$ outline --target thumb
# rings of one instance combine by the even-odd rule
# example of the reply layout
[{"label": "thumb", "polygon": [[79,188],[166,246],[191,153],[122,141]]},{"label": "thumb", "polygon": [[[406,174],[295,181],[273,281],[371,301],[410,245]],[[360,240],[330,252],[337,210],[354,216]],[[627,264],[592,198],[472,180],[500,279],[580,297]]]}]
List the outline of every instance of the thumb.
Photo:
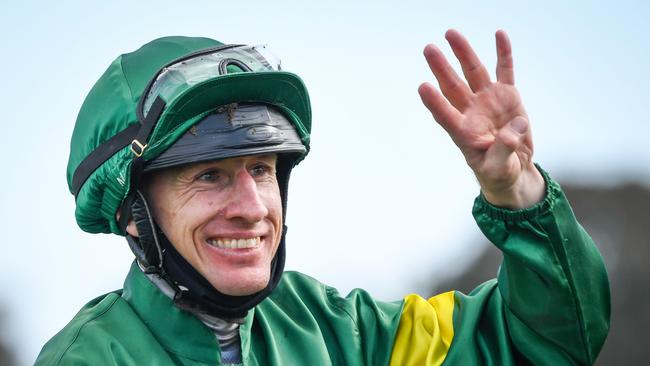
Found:
[{"label": "thumb", "polygon": [[522,116],[518,116],[502,127],[498,132],[495,138],[495,142],[490,148],[487,153],[489,159],[495,162],[504,161],[522,144],[529,129],[529,124],[526,118]]}]

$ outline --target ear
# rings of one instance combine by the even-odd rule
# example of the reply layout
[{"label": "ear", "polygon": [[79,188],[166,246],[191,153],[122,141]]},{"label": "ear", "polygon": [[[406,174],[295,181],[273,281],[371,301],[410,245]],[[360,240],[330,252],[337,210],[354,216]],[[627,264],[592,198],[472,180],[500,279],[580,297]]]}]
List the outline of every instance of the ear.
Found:
[{"label": "ear", "polygon": [[139,237],[139,233],[136,225],[133,219],[130,219],[127,225],[126,230],[127,233],[134,237]]},{"label": "ear", "polygon": [[[131,218],[128,223],[126,228],[126,232],[130,235],[134,237],[139,238],[139,233],[136,225],[133,219]],[[119,222],[120,217],[120,213],[119,211],[116,215],[117,221]]]}]

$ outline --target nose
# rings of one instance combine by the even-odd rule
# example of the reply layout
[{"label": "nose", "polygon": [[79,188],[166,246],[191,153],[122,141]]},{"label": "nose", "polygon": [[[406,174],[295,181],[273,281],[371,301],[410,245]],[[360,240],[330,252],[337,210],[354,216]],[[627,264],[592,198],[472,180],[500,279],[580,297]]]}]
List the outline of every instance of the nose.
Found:
[{"label": "nose", "polygon": [[231,198],[225,210],[224,214],[227,219],[240,219],[249,223],[254,223],[263,220],[268,214],[268,210],[260,194],[257,183],[247,170],[244,169],[236,173],[232,188]]}]

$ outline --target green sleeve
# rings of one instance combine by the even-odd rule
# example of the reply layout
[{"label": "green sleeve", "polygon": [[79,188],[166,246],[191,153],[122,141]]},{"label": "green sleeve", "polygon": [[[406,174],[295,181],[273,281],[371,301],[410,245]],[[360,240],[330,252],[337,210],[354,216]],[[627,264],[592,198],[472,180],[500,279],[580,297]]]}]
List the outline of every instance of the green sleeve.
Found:
[{"label": "green sleeve", "polygon": [[528,209],[512,211],[492,206],[481,196],[476,199],[473,212],[478,225],[487,238],[503,252],[503,263],[499,271],[498,280],[484,284],[468,295],[456,293],[454,317],[455,336],[445,364],[531,364],[540,365],[593,364],[605,340],[609,326],[610,304],[609,285],[603,261],[591,239],[577,221],[561,188],[542,171],[547,184],[547,195],[543,201]]}]

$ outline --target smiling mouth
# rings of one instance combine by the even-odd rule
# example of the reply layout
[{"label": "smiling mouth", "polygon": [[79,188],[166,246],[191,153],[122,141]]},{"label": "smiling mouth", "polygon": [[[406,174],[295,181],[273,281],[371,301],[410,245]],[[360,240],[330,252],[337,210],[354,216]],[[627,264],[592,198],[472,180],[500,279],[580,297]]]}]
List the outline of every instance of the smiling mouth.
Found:
[{"label": "smiling mouth", "polygon": [[255,248],[259,247],[261,240],[260,236],[255,238],[241,239],[230,238],[226,238],[208,239],[206,242],[211,246],[223,249],[240,249]]}]

